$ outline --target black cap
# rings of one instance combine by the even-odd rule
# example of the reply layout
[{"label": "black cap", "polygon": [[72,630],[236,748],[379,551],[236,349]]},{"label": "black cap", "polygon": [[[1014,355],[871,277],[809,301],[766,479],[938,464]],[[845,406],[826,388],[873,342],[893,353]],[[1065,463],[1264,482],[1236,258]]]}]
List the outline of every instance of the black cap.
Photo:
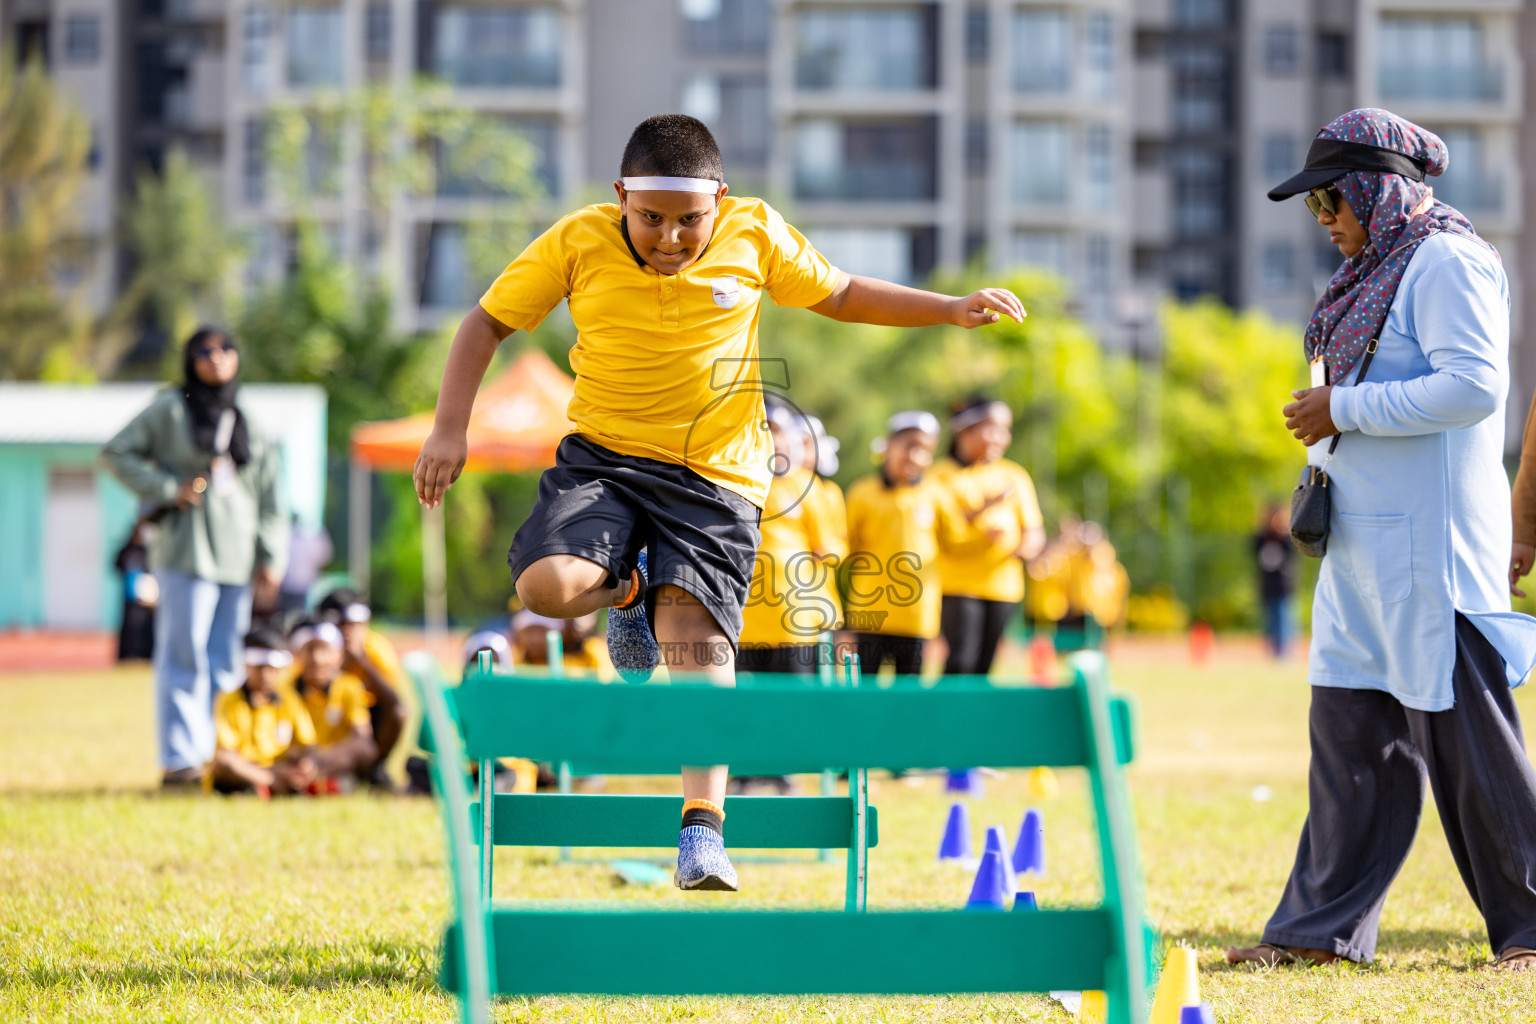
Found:
[{"label": "black cap", "polygon": [[1318,136],[1311,144],[1303,170],[1268,192],[1268,197],[1274,201],[1280,201],[1325,185],[1353,171],[1375,171],[1399,174],[1416,181],[1424,181],[1426,163],[1398,151],[1375,145],[1328,138]]}]

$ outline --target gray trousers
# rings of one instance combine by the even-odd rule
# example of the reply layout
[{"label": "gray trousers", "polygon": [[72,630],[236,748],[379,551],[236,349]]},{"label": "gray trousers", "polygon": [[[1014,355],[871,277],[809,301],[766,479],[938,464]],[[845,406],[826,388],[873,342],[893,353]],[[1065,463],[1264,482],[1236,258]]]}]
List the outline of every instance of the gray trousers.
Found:
[{"label": "gray trousers", "polygon": [[1310,713],[1309,813],[1301,834],[1295,864],[1279,905],[1265,929],[1262,941],[1278,945],[1328,950],[1354,961],[1369,961],[1374,956],[1380,913],[1389,887],[1407,857],[1418,829],[1427,778],[1437,804],[1454,861],[1473,901],[1484,918],[1495,955],[1512,946],[1536,947],[1536,781],[1500,655],[1467,619],[1456,616],[1457,655],[1453,675],[1455,707],[1438,713],[1408,709],[1386,692],[1313,686]]}]

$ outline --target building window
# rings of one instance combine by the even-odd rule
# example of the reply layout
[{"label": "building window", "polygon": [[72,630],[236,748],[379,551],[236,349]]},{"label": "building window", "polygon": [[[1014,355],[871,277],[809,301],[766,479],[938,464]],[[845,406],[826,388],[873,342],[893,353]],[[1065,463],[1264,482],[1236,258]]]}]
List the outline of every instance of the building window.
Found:
[{"label": "building window", "polygon": [[1013,66],[1012,75],[1014,90],[1020,93],[1064,94],[1070,91],[1073,47],[1070,18],[1066,11],[1046,9],[1022,9],[1014,14],[1012,25]]},{"label": "building window", "polygon": [[[447,140],[439,138],[432,145],[435,167],[436,194],[440,197],[457,198],[506,196],[508,184],[504,175],[495,175],[476,155],[478,132],[472,128],[462,139],[457,148]],[[481,115],[483,131],[499,129],[515,134],[533,150],[535,158],[533,170],[540,186],[547,194],[559,194],[558,127],[556,119],[545,117],[521,117],[495,118],[491,115]]]},{"label": "building window", "polygon": [[365,21],[365,52],[367,60],[377,62],[386,62],[391,59],[392,43],[392,14],[390,6],[383,3],[370,3],[366,10]]},{"label": "building window", "polygon": [[440,7],[433,10],[427,21],[422,53],[428,54],[428,72],[455,86],[476,88],[557,87],[561,80],[561,17],[558,9],[542,7],[510,8],[466,7]]},{"label": "building window", "polygon": [[1231,80],[1228,55],[1219,47],[1205,44],[1180,45],[1172,52],[1174,122],[1178,129],[1195,132],[1220,131],[1228,126],[1230,114]]},{"label": "building window", "polygon": [[1499,212],[1503,206],[1503,180],[1490,172],[1484,150],[1484,135],[1479,129],[1468,127],[1435,128],[1450,152],[1450,162],[1444,174],[1432,181],[1436,197],[1469,216]]},{"label": "building window", "polygon": [[1082,293],[1083,303],[1090,319],[1102,321],[1109,317],[1111,298],[1114,292],[1110,241],[1106,235],[1094,234],[1086,239],[1084,249],[1085,288]]},{"label": "building window", "polygon": [[1180,239],[1198,239],[1220,234],[1229,229],[1229,202],[1231,183],[1227,159],[1219,153],[1195,147],[1178,148],[1169,155],[1173,178],[1175,231]]},{"label": "building window", "polygon": [[931,200],[937,196],[937,126],[934,118],[866,121],[807,120],[797,126],[795,144],[795,189],[797,198],[813,200]]},{"label": "building window", "polygon": [[1261,286],[1264,291],[1271,293],[1282,293],[1291,291],[1296,287],[1295,270],[1295,255],[1294,246],[1288,242],[1270,242],[1263,247],[1261,261]]},{"label": "building window", "polygon": [[1035,267],[1066,277],[1070,275],[1068,247],[1066,235],[1058,231],[1030,230],[1018,230],[1013,233],[1010,240],[1009,259],[1011,265]]},{"label": "building window", "polygon": [[989,33],[990,29],[988,9],[984,5],[974,4],[966,9],[965,20],[965,44],[966,60],[975,63],[987,61],[990,51]]},{"label": "building window", "polygon": [[715,137],[726,166],[760,166],[766,163],[769,132],[768,94],[766,76],[758,74],[742,76],[694,75],[685,84],[679,105],[681,111],[706,123]]},{"label": "building window", "polygon": [[808,238],[830,263],[846,273],[873,277],[911,285],[926,275],[926,269],[920,269],[916,263],[917,254],[913,236],[908,230],[897,228],[821,228],[808,231]]},{"label": "building window", "polygon": [[1266,178],[1275,184],[1294,174],[1301,169],[1297,156],[1297,141],[1294,135],[1286,133],[1272,133],[1264,136],[1262,154],[1262,164]]},{"label": "building window", "polygon": [[1267,26],[1264,31],[1263,40],[1264,64],[1267,73],[1274,76],[1293,76],[1301,72],[1300,31],[1295,25],[1280,24]]},{"label": "building window", "polygon": [[1096,124],[1087,126],[1084,133],[1085,173],[1086,186],[1084,196],[1089,212],[1096,214],[1102,214],[1114,211],[1116,204],[1114,146],[1113,132],[1109,126]]},{"label": "building window", "polygon": [[99,60],[101,43],[100,34],[100,19],[94,15],[72,15],[65,20],[64,43],[64,62],[69,65],[93,65]]},{"label": "building window", "polygon": [[1350,74],[1350,50],[1348,37],[1340,32],[1318,32],[1316,40],[1316,68],[1318,78],[1326,80],[1347,80]]},{"label": "building window", "polygon": [[1175,25],[1184,29],[1218,29],[1225,28],[1229,21],[1228,0],[1175,0],[1173,11]]},{"label": "building window", "polygon": [[1019,121],[1013,126],[1010,151],[1014,200],[1022,205],[1061,204],[1069,199],[1072,169],[1070,128],[1066,123],[1050,121]]},{"label": "building window", "polygon": [[1116,47],[1114,15],[1106,12],[1090,12],[1084,20],[1084,68],[1086,89],[1090,100],[1113,100],[1116,93]]},{"label": "building window", "polygon": [[810,10],[796,15],[796,86],[808,90],[897,91],[933,88],[937,82],[934,19],[936,9],[926,6],[919,9],[886,9]]},{"label": "building window", "polygon": [[1505,72],[1503,63],[1487,59],[1482,26],[1476,19],[1460,17],[1382,16],[1379,36],[1379,87],[1384,99],[1499,102],[1503,99]]},{"label": "building window", "polygon": [[253,5],[245,10],[242,23],[241,47],[243,74],[243,86],[246,93],[254,97],[266,96],[270,91],[271,81],[270,40],[271,36],[271,14],[265,5]]},{"label": "building window", "polygon": [[453,223],[434,223],[427,234],[426,257],[420,297],[421,306],[431,308],[461,308],[474,302],[475,289],[466,251],[466,234],[464,225]]},{"label": "building window", "polygon": [[287,57],[287,84],[293,88],[340,87],[344,82],[345,50],[343,32],[343,12],[339,7],[295,6],[287,10],[285,18],[285,37]]},{"label": "building window", "polygon": [[973,176],[984,176],[987,172],[989,159],[988,146],[988,123],[983,119],[971,119],[966,123],[965,151],[967,174]]},{"label": "building window", "polygon": [[770,0],[680,0],[680,8],[685,20],[685,39],[689,47],[702,54],[763,55],[767,54],[772,25]]},{"label": "building window", "polygon": [[266,190],[266,135],[264,122],[259,118],[248,118],[243,125],[242,168],[243,194],[248,204],[259,205],[264,201]]}]

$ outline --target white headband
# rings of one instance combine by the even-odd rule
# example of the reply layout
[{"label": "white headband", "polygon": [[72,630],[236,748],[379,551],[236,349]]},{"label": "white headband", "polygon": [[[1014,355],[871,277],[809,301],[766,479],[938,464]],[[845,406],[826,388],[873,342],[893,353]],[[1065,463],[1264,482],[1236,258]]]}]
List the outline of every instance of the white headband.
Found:
[{"label": "white headband", "polygon": [[342,621],[349,623],[369,622],[371,618],[371,610],[368,605],[361,602],[356,602],[346,606],[342,613]]},{"label": "white headband", "polygon": [[275,668],[284,668],[292,663],[292,655],[287,651],[253,647],[246,647],[244,653],[244,663],[248,666],[269,666]]},{"label": "white headband", "polygon": [[950,430],[957,433],[982,422],[996,413],[1009,411],[1006,403],[999,400],[979,405],[956,414],[949,421]]},{"label": "white headband", "polygon": [[717,194],[724,183],[713,179],[664,176],[621,176],[621,183],[627,191],[674,191],[713,195]]},{"label": "white headband", "polygon": [[482,630],[472,634],[466,639],[463,649],[463,657],[466,663],[474,659],[480,650],[487,649],[493,652],[493,660],[498,663],[510,662],[511,656],[510,646],[505,635],[496,630]]},{"label": "white headband", "polygon": [[296,628],[289,638],[290,647],[296,651],[300,651],[311,642],[320,641],[338,649],[344,646],[344,640],[338,627],[329,622],[320,622],[313,625],[307,625]]},{"label": "white headband", "polygon": [[894,435],[906,430],[915,429],[926,435],[937,437],[940,432],[940,425],[936,416],[924,410],[909,410],[896,413],[890,417],[887,423],[887,435]]}]

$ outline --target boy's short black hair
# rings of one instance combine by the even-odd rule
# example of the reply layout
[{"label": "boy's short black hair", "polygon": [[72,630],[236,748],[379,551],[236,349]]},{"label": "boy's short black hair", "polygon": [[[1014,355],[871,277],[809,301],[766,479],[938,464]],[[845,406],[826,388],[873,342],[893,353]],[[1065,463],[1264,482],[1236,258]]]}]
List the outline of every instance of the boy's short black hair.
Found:
[{"label": "boy's short black hair", "polygon": [[717,142],[703,121],[684,114],[662,114],[653,116],[640,123],[631,134],[621,160],[620,176],[666,176],[710,179],[724,182],[723,163]]},{"label": "boy's short black hair", "polygon": [[245,637],[243,643],[245,647],[256,649],[286,651],[288,646],[283,637],[269,627],[254,627]]}]

